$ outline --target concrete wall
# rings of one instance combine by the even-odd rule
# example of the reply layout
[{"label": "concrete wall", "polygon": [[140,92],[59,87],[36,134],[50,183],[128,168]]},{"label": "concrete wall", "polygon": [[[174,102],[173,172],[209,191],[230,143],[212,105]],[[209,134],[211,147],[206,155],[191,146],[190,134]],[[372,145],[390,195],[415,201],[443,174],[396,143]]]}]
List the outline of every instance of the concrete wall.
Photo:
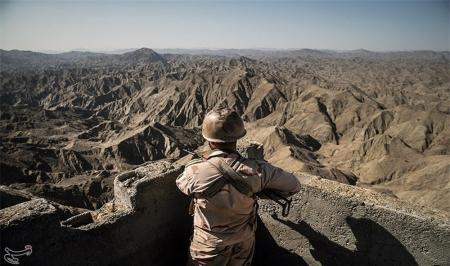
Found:
[{"label": "concrete wall", "polygon": [[424,208],[410,206],[405,203],[365,189],[354,187],[323,179],[314,177],[305,183],[300,192],[294,198],[293,207],[289,216],[285,218],[275,214],[280,213],[275,205],[265,201],[261,201],[260,208],[260,215],[261,219],[257,233],[256,265],[415,265],[450,265],[450,220],[447,214],[442,213]]},{"label": "concrete wall", "polygon": [[189,236],[192,225],[188,213],[188,200],[175,188],[175,179],[182,170],[181,166],[173,164],[169,161],[155,162],[118,176],[115,181],[115,200],[107,204],[98,211],[79,214],[67,220],[68,216],[60,205],[41,199],[35,199],[17,204],[0,210],[1,245],[3,258],[5,246],[15,250],[21,250],[26,245],[32,245],[33,253],[29,256],[20,257],[21,264],[26,265],[181,265],[186,261]]},{"label": "concrete wall", "polygon": [[[33,245],[33,254],[20,258],[22,265],[184,265],[187,255],[192,218],[187,214],[189,200],[175,187],[175,179],[184,168],[167,160],[147,164],[118,176],[115,181],[115,199],[98,210],[86,213],[82,210],[70,208],[42,199],[24,196],[23,200],[13,201],[0,210],[2,260],[5,246],[17,250],[23,249],[25,245]],[[294,198],[291,214],[286,218],[276,216],[279,211],[277,206],[267,201],[260,201],[260,219],[258,227],[255,265],[450,265],[450,221],[447,215],[424,208],[411,207],[404,203],[367,190],[313,177],[304,177],[302,190]]]}]

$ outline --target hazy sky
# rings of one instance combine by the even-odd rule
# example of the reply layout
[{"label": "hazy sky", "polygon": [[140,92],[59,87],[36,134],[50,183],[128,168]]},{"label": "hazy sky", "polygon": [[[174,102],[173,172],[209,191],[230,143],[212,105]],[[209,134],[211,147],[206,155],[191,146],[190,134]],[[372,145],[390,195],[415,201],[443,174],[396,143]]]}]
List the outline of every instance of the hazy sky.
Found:
[{"label": "hazy sky", "polygon": [[91,1],[17,1],[0,1],[0,49],[56,50],[69,50],[77,48],[104,50],[145,47],[156,48],[308,48],[345,50],[362,48],[372,50],[449,50],[450,42],[450,0],[444,1],[433,0],[411,1],[407,0],[389,1],[362,0],[356,1],[210,1],[203,0],[191,1],[116,1],[103,0]]}]

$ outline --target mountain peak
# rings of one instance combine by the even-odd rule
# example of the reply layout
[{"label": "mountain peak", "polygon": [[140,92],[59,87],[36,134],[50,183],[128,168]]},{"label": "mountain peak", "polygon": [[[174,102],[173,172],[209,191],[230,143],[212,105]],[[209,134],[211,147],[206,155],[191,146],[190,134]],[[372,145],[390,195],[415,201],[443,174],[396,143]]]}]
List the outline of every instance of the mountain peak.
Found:
[{"label": "mountain peak", "polygon": [[130,54],[139,55],[144,55],[142,56],[149,55],[160,55],[153,50],[149,48],[144,47],[133,51],[124,53],[123,55],[132,55]]},{"label": "mountain peak", "polygon": [[123,61],[124,60],[137,62],[146,63],[151,62],[164,61],[164,58],[153,50],[149,48],[144,47],[134,51],[125,53],[121,55]]}]

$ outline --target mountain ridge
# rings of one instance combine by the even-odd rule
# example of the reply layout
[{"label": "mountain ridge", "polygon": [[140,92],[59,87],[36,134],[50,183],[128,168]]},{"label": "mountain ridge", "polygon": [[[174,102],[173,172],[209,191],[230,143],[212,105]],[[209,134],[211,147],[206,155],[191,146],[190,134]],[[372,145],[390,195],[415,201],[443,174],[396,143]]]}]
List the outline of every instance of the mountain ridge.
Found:
[{"label": "mountain ridge", "polygon": [[[236,109],[245,121],[248,129],[246,140],[264,144],[266,160],[293,173],[309,173],[340,182],[362,186],[418,204],[449,210],[448,176],[450,149],[450,74],[447,60],[433,54],[424,61],[422,53],[415,57],[408,54],[398,54],[394,57],[326,56],[309,51],[295,52],[286,57],[275,56],[161,55],[150,49],[143,49],[119,55],[109,55],[75,52],[63,55],[67,58],[80,57],[90,59],[67,59],[56,61],[34,60],[40,67],[15,65],[10,71],[2,67],[0,94],[1,107],[0,120],[0,158],[2,181],[8,185],[25,189],[41,189],[43,185],[58,186],[101,179],[104,184],[104,193],[108,195],[111,180],[121,171],[134,168],[150,160],[168,158],[176,160],[186,155],[184,148],[201,151],[204,144],[200,134],[200,125],[207,111],[224,104]],[[84,197],[74,202],[83,202]]]}]

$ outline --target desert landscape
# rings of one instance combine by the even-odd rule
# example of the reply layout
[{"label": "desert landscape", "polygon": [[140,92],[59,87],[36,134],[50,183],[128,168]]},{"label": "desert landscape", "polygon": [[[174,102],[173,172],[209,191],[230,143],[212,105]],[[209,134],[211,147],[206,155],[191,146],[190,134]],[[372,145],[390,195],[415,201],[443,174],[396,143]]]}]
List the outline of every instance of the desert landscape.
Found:
[{"label": "desert landscape", "polygon": [[[106,266],[139,265],[166,266],[190,265],[319,266],[378,265],[383,266],[450,265],[450,74],[450,0],[368,1],[351,0],[239,1],[226,0],[210,1],[188,0],[178,1],[140,0],[38,1],[0,0],[0,265],[102,265]],[[241,154],[211,153],[211,147]]]},{"label": "desert landscape", "polygon": [[185,150],[205,151],[205,144],[200,133],[200,125],[206,112],[219,105],[225,104],[236,109],[245,121],[249,131],[244,141],[255,141],[264,145],[265,160],[294,173],[307,173],[343,183],[367,188],[381,193],[387,198],[394,198],[446,212],[450,211],[450,52],[417,51],[413,52],[374,52],[366,50],[339,51],[303,49],[299,50],[197,50],[141,48],[120,54],[111,54],[75,51],[58,54],[48,54],[15,50],[0,50],[1,80],[0,153],[1,185],[81,209],[97,210],[113,198],[113,179],[122,172],[136,168],[150,161],[165,159],[176,161],[190,155]]}]

